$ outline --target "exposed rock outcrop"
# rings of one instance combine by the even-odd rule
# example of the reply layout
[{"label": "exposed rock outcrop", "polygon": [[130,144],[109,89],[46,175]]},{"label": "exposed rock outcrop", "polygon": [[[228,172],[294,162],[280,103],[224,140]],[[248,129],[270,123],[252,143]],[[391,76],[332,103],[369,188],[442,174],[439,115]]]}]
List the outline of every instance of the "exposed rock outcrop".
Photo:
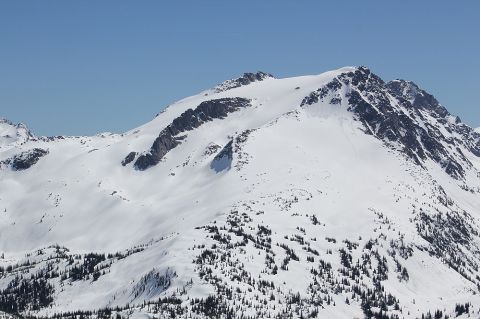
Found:
[{"label": "exposed rock outcrop", "polygon": [[227,98],[215,99],[202,102],[194,109],[188,109],[175,119],[166,128],[161,131],[159,136],[155,140],[149,152],[138,157],[134,165],[136,169],[143,170],[155,165],[171,150],[181,143],[185,136],[179,134],[187,132],[199,127],[203,124],[212,120],[225,118],[228,114],[251,105],[249,100],[244,98],[237,97],[233,98]]},{"label": "exposed rock outcrop", "polygon": [[[348,108],[364,126],[365,133],[370,134],[383,141],[386,145],[399,150],[419,165],[423,167],[426,160],[430,159],[439,164],[448,174],[457,179],[463,179],[465,175],[465,165],[471,168],[471,163],[458,147],[452,147],[456,143],[464,146],[474,154],[480,157],[480,147],[478,134],[469,127],[461,123],[460,119],[452,117],[445,108],[431,95],[422,90],[413,82],[397,80],[386,83],[365,67],[359,67],[354,71],[343,73],[324,86],[313,92],[303,99],[300,106],[305,107],[321,101],[337,104],[341,102],[341,91],[342,85],[348,87],[346,97],[348,101]],[[441,131],[440,126],[447,127],[448,133],[457,133],[462,139],[455,138],[455,134],[446,135]]]},{"label": "exposed rock outcrop", "polygon": [[38,148],[33,149],[29,150],[16,155],[1,162],[0,161],[0,166],[10,166],[14,170],[20,171],[21,170],[25,170],[36,164],[40,158],[48,154],[50,151]]},{"label": "exposed rock outcrop", "polygon": [[254,73],[244,73],[241,77],[234,79],[225,81],[214,88],[215,93],[226,91],[235,88],[243,86],[248,85],[254,82],[262,81],[269,78],[275,78],[271,74],[260,71]]}]

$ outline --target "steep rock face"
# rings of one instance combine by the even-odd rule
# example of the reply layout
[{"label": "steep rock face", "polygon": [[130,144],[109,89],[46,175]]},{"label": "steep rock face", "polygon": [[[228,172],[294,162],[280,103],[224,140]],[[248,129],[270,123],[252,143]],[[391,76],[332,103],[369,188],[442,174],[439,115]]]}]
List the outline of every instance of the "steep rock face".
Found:
[{"label": "steep rock face", "polygon": [[271,78],[275,78],[271,74],[260,71],[256,73],[244,73],[241,77],[234,79],[226,81],[219,85],[214,88],[214,92],[218,93],[239,87],[248,85],[254,82],[262,81]]},{"label": "steep rock face", "polygon": [[[311,93],[303,99],[301,106],[312,105],[320,100],[334,104],[341,104],[341,89],[345,86],[345,96],[348,100],[348,109],[354,113],[364,126],[366,134],[370,134],[383,141],[387,145],[395,149],[399,149],[416,163],[422,167],[427,159],[431,159],[442,167],[448,174],[457,179],[463,179],[465,175],[465,167],[471,167],[471,163],[458,147],[453,147],[456,143],[464,146],[474,154],[480,156],[480,150],[473,130],[460,122],[458,118],[452,122],[452,117],[444,107],[440,105],[434,97],[419,88],[414,83],[398,80],[387,83],[364,67],[360,67],[354,71],[343,73],[321,88]],[[445,126],[450,133],[459,133],[464,139],[455,138],[453,134],[445,136],[440,129]],[[328,96],[329,100],[325,101]]]},{"label": "steep rock face", "polygon": [[180,144],[185,137],[178,135],[192,130],[207,122],[217,119],[224,119],[228,114],[249,106],[250,102],[248,99],[236,97],[234,98],[224,98],[211,100],[202,102],[194,109],[188,109],[178,117],[171,122],[160,134],[155,140],[149,152],[138,157],[134,164],[136,169],[143,170],[155,165],[171,150]]},{"label": "steep rock face", "polygon": [[132,162],[135,158],[137,154],[137,152],[130,152],[122,161],[121,163],[123,167],[124,166],[125,166]]},{"label": "steep rock face", "polygon": [[434,96],[419,88],[415,83],[411,81],[399,80],[394,80],[386,83],[386,87],[397,97],[401,97],[407,100],[413,107],[421,109],[427,109],[435,112],[440,117],[445,117],[451,114],[442,106],[441,106]]},{"label": "steep rock face", "polygon": [[453,135],[444,138],[450,144],[460,144],[477,156],[480,156],[480,146],[478,143],[480,136],[477,131],[461,122],[460,118],[451,115],[446,108],[437,101],[435,97],[421,89],[414,83],[410,81],[397,80],[386,83],[387,87],[394,96],[400,99],[404,98],[410,102],[413,107],[422,111],[427,115],[434,119],[433,125],[427,121],[427,126],[434,136],[442,135],[439,131],[440,128],[445,128],[448,133]]},{"label": "steep rock face", "polygon": [[342,85],[339,80],[335,78],[330,82],[321,88],[317,89],[317,90],[312,92],[306,97],[301,102],[300,106],[311,105],[319,102],[324,100],[326,96],[333,92],[334,97],[328,101],[331,104],[338,104],[338,102],[341,102],[340,95],[336,92],[342,88]]},{"label": "steep rock face", "polygon": [[48,154],[50,151],[38,148],[35,148],[30,150],[23,152],[1,162],[0,161],[0,166],[10,166],[14,170],[20,171],[21,170],[25,170],[36,164],[40,159],[42,157]]}]

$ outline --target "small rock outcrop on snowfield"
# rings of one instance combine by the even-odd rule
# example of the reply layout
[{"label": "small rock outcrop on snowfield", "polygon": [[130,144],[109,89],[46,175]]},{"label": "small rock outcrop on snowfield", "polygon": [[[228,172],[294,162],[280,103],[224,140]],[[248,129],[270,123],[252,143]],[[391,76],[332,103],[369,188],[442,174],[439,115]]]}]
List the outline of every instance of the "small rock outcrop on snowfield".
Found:
[{"label": "small rock outcrop on snowfield", "polygon": [[[155,140],[149,152],[138,157],[134,164],[135,168],[140,170],[144,170],[159,163],[164,156],[171,150],[180,144],[185,137],[178,134],[187,132],[199,127],[203,124],[212,120],[225,118],[228,114],[251,105],[248,99],[236,97],[237,98],[224,98],[204,101],[194,109],[189,109],[183,113],[165,128]],[[128,160],[132,156],[130,152]]]}]

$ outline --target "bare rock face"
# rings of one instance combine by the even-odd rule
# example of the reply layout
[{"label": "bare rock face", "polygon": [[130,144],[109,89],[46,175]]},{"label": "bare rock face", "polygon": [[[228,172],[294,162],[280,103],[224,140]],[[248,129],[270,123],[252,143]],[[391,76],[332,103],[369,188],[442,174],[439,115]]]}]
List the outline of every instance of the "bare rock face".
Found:
[{"label": "bare rock face", "polygon": [[[359,67],[354,71],[343,73],[324,86],[306,96],[300,106],[305,107],[321,101],[337,104],[341,103],[340,92],[342,86],[348,86],[350,92],[346,94],[349,111],[354,113],[359,121],[363,124],[365,133],[372,135],[381,140],[388,146],[394,149],[398,149],[417,164],[423,167],[426,160],[430,159],[439,164],[448,174],[457,179],[463,179],[465,174],[465,165],[470,167],[471,163],[458,148],[452,149],[445,146],[459,143],[463,145],[476,155],[480,157],[479,139],[476,132],[456,118],[452,121],[452,117],[446,109],[431,95],[422,90],[413,82],[397,80],[386,83],[366,67]],[[464,138],[456,139],[449,136],[445,136],[439,128],[441,126],[446,126],[448,131],[457,133]],[[394,98],[398,104],[394,104]]]},{"label": "bare rock face", "polygon": [[[171,150],[180,144],[185,137],[179,134],[188,132],[199,127],[203,124],[212,120],[225,118],[231,113],[243,108],[250,106],[250,100],[244,98],[236,97],[234,98],[227,98],[215,99],[202,102],[194,109],[188,109],[175,119],[165,129],[161,131],[159,136],[155,140],[151,148],[148,153],[139,156],[135,162],[134,167],[139,170],[144,170],[157,164]],[[126,157],[131,156],[131,153]],[[124,161],[127,162],[127,157]]]},{"label": "bare rock face", "polygon": [[38,162],[40,158],[48,154],[50,151],[38,148],[34,148],[34,149],[23,152],[1,162],[0,161],[1,166],[11,166],[12,169],[18,171],[27,169],[34,165]]},{"label": "bare rock face", "polygon": [[130,152],[124,159],[124,161],[123,159],[121,163],[123,167],[124,166],[125,166],[132,162],[135,158],[137,154],[136,152]]},{"label": "bare rock face", "polygon": [[387,82],[386,86],[391,93],[392,93],[397,97],[403,98],[410,102],[413,107],[421,109],[426,109],[435,111],[438,115],[444,117],[450,114],[445,107],[441,106],[434,96],[430,94],[418,87],[415,83],[411,81],[399,80],[392,80],[394,81]]}]

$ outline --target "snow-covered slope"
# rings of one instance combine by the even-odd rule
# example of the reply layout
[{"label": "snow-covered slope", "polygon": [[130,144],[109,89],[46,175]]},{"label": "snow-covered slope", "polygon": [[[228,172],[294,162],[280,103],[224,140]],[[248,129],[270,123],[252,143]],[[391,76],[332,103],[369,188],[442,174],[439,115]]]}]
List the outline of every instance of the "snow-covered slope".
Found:
[{"label": "snow-covered slope", "polygon": [[[436,99],[410,81],[397,80],[386,83],[365,67],[348,67],[318,75],[279,79],[265,73],[249,73],[171,105],[149,123],[125,133],[78,137],[35,138],[30,134],[1,134],[0,164],[0,311],[41,316],[65,316],[75,311],[85,317],[125,316],[255,318],[315,317],[326,318],[398,317],[405,318],[479,315],[480,211],[480,135],[446,110]],[[2,132],[10,129],[11,124],[3,121]]]}]

